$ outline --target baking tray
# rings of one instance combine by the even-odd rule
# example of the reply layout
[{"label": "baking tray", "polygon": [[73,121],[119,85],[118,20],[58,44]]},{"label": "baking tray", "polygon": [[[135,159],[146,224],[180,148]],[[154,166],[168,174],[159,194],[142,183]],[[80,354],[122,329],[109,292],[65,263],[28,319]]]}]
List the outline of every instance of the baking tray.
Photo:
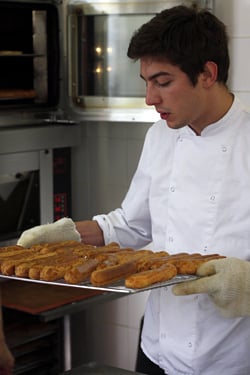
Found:
[{"label": "baking tray", "polygon": [[69,284],[63,280],[59,280],[54,282],[50,282],[41,280],[35,280],[27,278],[23,278],[14,276],[10,276],[0,275],[1,280],[7,279],[16,280],[35,283],[51,285],[64,286],[79,288],[97,290],[107,292],[111,292],[124,293],[131,294],[150,290],[162,287],[166,287],[186,281],[194,280],[198,278],[197,276],[193,275],[178,275],[168,281],[157,283],[145,288],[135,289],[125,287],[124,280],[122,280],[106,286],[100,287],[93,286],[90,282],[84,282],[77,284]]}]

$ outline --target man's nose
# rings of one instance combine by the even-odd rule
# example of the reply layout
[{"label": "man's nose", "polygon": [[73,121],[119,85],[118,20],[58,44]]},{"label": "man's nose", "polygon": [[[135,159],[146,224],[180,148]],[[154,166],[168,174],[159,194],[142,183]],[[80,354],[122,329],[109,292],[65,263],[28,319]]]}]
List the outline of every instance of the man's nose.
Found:
[{"label": "man's nose", "polygon": [[150,106],[153,105],[159,104],[161,100],[160,96],[158,95],[157,90],[156,90],[148,85],[146,89],[145,103]]}]

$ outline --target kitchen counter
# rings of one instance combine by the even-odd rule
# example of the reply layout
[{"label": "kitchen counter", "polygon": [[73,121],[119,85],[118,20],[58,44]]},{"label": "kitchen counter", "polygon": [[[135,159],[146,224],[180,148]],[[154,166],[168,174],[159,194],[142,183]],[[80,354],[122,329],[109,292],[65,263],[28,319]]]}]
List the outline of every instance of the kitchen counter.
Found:
[{"label": "kitchen counter", "polygon": [[22,281],[12,280],[7,280],[0,277],[0,284],[2,292],[2,303],[3,307],[9,308],[34,315],[37,315],[42,322],[49,322],[58,319],[62,319],[63,323],[63,333],[64,371],[71,370],[72,366],[71,349],[71,325],[70,316],[75,313],[79,312],[99,304],[113,300],[121,297],[125,294],[112,292],[102,292],[94,290],[89,290],[70,287],[40,284]]}]

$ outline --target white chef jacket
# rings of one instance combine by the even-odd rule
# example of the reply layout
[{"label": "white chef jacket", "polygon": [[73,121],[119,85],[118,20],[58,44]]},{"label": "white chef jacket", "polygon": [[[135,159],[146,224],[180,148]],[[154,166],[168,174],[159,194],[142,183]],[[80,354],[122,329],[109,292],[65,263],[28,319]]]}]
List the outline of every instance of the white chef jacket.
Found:
[{"label": "white chef jacket", "polygon": [[[250,260],[250,115],[236,97],[232,106],[224,118],[204,129],[199,137],[188,126],[175,130],[169,128],[163,119],[157,122],[148,130],[139,164],[121,208],[115,210],[106,215],[94,216],[103,230],[106,244],[115,240],[125,247],[141,248],[151,241],[155,251],[166,250],[172,254],[180,252],[199,252],[203,254],[217,253]],[[208,295],[174,296],[169,286],[151,291],[146,307],[142,337],[142,348],[146,355],[169,375],[250,375],[250,318],[237,318],[227,319],[222,317]]]}]

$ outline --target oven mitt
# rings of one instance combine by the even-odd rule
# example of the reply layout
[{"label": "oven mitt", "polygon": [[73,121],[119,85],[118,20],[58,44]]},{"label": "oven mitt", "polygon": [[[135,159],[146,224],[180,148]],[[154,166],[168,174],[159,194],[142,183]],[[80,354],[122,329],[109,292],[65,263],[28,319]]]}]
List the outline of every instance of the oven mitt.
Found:
[{"label": "oven mitt", "polygon": [[222,315],[227,318],[237,317],[250,315],[250,262],[234,258],[223,258],[225,259],[212,260],[202,264],[197,271],[197,275],[203,277],[196,280],[184,282],[174,286],[172,290],[175,295],[185,295],[201,293],[207,293],[219,309]]},{"label": "oven mitt", "polygon": [[23,232],[18,240],[17,244],[28,248],[35,244],[56,242],[63,241],[71,240],[82,241],[79,233],[76,229],[75,224],[72,219],[68,218],[63,218],[55,222],[42,225],[36,226]]}]

